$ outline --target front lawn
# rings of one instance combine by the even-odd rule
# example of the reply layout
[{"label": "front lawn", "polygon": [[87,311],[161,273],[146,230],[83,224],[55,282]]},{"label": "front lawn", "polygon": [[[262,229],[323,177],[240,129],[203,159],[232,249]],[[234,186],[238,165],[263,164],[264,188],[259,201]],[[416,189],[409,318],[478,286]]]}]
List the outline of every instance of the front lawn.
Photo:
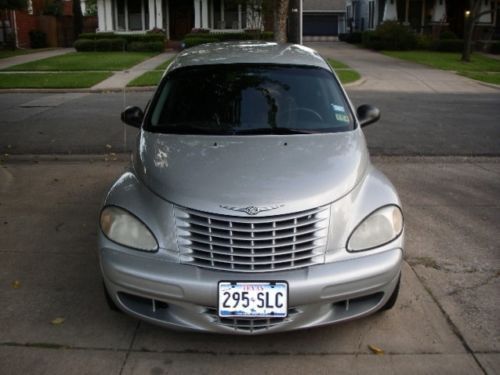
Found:
[{"label": "front lawn", "polygon": [[342,84],[350,83],[358,80],[361,78],[360,74],[356,71],[352,69],[347,65],[339,61],[332,59],[328,59],[328,62],[333,69],[334,69]]},{"label": "front lawn", "polygon": [[66,88],[87,88],[91,87],[112,75],[112,72],[81,72],[79,73],[12,73],[10,74],[0,73],[0,89],[25,88],[55,88],[59,89]]},{"label": "front lawn", "polygon": [[0,50],[0,59],[12,57],[22,55],[50,50],[50,48],[44,48],[42,49],[26,49],[6,50]]},{"label": "front lawn", "polygon": [[427,51],[383,51],[385,55],[397,58],[430,66],[438,69],[454,71],[462,75],[485,82],[494,83],[498,83],[498,74],[494,73],[500,73],[500,60],[493,59],[479,54],[473,54],[470,63],[462,62],[460,53]]},{"label": "front lawn", "polygon": [[159,82],[165,70],[172,61],[174,59],[172,58],[164,62],[158,66],[154,70],[147,72],[140,76],[136,78],[127,84],[128,87],[137,87],[152,86],[156,86]]},{"label": "front lawn", "polygon": [[118,71],[129,68],[148,58],[155,56],[158,53],[148,52],[75,52],[67,54],[35,61],[15,66],[5,69],[9,71]]}]

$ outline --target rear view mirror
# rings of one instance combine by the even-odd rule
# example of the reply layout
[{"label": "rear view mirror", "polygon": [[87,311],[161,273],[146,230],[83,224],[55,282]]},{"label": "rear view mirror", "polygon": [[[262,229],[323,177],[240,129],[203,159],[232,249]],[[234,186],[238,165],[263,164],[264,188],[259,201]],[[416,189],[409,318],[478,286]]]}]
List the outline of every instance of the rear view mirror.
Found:
[{"label": "rear view mirror", "polygon": [[381,115],[379,109],[373,106],[369,105],[362,105],[357,108],[357,116],[361,127],[364,127],[375,122],[379,120]]},{"label": "rear view mirror", "polygon": [[125,108],[125,109],[121,114],[121,120],[125,123],[131,126],[138,128],[140,128],[144,117],[144,114],[140,107],[134,106],[129,106]]}]

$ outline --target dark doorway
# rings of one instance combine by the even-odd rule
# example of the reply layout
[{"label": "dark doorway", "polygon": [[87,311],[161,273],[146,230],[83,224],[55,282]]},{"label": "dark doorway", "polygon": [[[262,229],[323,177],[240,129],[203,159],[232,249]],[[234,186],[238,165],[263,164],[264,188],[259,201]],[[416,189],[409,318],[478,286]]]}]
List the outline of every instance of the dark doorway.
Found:
[{"label": "dark doorway", "polygon": [[193,1],[177,0],[169,0],[170,26],[170,39],[175,40],[182,40],[183,37],[192,30],[194,23],[193,19],[194,17]]}]

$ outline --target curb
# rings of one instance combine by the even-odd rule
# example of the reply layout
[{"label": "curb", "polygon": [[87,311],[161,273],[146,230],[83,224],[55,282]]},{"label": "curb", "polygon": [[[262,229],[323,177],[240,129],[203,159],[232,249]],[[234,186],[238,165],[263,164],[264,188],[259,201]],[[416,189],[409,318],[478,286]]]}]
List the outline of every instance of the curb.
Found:
[{"label": "curb", "polygon": [[367,79],[362,77],[361,78],[357,80],[343,85],[344,88],[354,87],[359,86],[365,83]]}]

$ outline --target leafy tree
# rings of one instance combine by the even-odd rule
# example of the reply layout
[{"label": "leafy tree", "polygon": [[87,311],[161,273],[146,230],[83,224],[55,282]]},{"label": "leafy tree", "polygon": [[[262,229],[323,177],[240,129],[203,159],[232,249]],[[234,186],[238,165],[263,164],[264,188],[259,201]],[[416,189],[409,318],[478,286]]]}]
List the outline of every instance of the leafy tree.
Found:
[{"label": "leafy tree", "polygon": [[72,4],[73,12],[73,27],[74,39],[76,40],[81,33],[82,33],[83,27],[83,17],[81,9],[80,0],[73,0]]},{"label": "leafy tree", "polygon": [[483,15],[492,14],[496,14],[498,4],[497,0],[493,1],[494,6],[491,9],[480,12],[480,7],[483,0],[469,0],[469,10],[466,14],[465,26],[464,39],[464,46],[462,54],[462,61],[470,62],[470,59],[472,47],[472,39],[474,31],[477,22]]}]

